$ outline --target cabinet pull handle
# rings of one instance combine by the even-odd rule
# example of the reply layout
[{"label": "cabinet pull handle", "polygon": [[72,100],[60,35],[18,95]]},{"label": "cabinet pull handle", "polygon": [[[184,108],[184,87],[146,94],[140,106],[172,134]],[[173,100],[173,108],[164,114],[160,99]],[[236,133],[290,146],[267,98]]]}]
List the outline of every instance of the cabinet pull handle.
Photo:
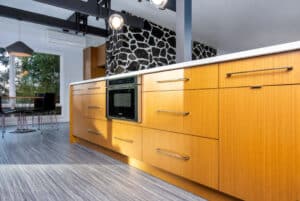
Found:
[{"label": "cabinet pull handle", "polygon": [[73,91],[82,91],[82,89],[73,89]]},{"label": "cabinet pull handle", "polygon": [[101,109],[101,107],[97,106],[88,106],[88,109]]},{"label": "cabinet pull handle", "polygon": [[177,82],[184,81],[185,82],[191,80],[188,78],[178,78],[178,79],[164,80],[160,80],[156,82],[158,83],[162,83]]},{"label": "cabinet pull handle", "polygon": [[293,70],[293,67],[280,67],[276,68],[273,68],[259,69],[246,71],[232,72],[226,74],[226,77],[229,78],[233,76],[234,75],[240,74],[253,73],[258,72],[269,71],[284,70],[289,71]]},{"label": "cabinet pull handle", "polygon": [[99,132],[95,131],[91,129],[86,130],[88,131],[88,133],[96,135],[103,135]]},{"label": "cabinet pull handle", "polygon": [[191,160],[190,159],[190,157],[186,155],[184,155],[177,153],[167,150],[159,148],[156,148],[157,153],[161,154],[174,158],[179,159],[185,161]]},{"label": "cabinet pull handle", "polygon": [[256,86],[250,86],[251,89],[261,89],[263,87],[259,85]]},{"label": "cabinet pull handle", "polygon": [[125,139],[117,137],[114,137],[114,139],[125,142],[129,143],[133,143],[134,141],[129,139]]},{"label": "cabinet pull handle", "polygon": [[177,115],[187,116],[191,113],[189,112],[178,112],[174,111],[162,110],[157,110],[158,113],[167,113]]},{"label": "cabinet pull handle", "polygon": [[92,90],[101,89],[101,87],[92,87],[88,88],[88,90]]}]

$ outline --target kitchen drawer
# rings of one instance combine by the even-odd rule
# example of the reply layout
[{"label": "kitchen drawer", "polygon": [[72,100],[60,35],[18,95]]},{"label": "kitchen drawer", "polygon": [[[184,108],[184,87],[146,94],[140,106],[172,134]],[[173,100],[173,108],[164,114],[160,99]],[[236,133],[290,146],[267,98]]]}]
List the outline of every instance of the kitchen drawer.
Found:
[{"label": "kitchen drawer", "polygon": [[214,138],[218,139],[218,89],[211,89],[207,90],[199,90],[177,91],[146,92],[142,94],[144,102],[143,107],[143,126],[151,128],[195,135],[205,137]]},{"label": "kitchen drawer", "polygon": [[95,119],[106,120],[106,94],[92,94],[88,95],[84,95],[84,106],[83,104],[84,109],[84,113],[86,118]]},{"label": "kitchen drawer", "polygon": [[168,71],[150,74],[143,75],[143,91],[150,91],[173,90],[191,89],[210,88],[218,88],[218,65],[208,65],[210,66],[205,66],[190,68],[175,70]]},{"label": "kitchen drawer", "polygon": [[94,94],[105,93],[106,91],[106,82],[104,81],[100,81],[98,82],[93,82],[84,84],[74,85],[73,88],[73,94]]},{"label": "kitchen drawer", "polygon": [[142,128],[137,126],[134,126],[126,124],[122,124],[113,122],[112,125],[112,139],[113,149],[118,152],[127,156],[132,157],[136,159],[141,160],[142,156],[141,157],[142,151]]},{"label": "kitchen drawer", "polygon": [[297,52],[292,52],[265,56],[247,59],[224,63],[220,64],[220,87],[230,87],[249,86],[266,85],[270,85],[291,84],[300,83],[300,51],[295,51]]},{"label": "kitchen drawer", "polygon": [[173,133],[144,128],[143,129],[143,161],[147,163],[180,176],[181,176],[199,183],[210,187],[216,189],[218,188],[218,140],[216,140]]},{"label": "kitchen drawer", "polygon": [[80,137],[92,143],[100,145],[106,147],[111,148],[111,140],[112,142],[110,131],[110,125],[109,127],[110,122],[109,121],[99,120],[85,119],[85,127],[83,135],[81,136]]},{"label": "kitchen drawer", "polygon": [[74,95],[78,95],[86,93],[85,92],[85,88],[83,84],[78,84],[80,85],[73,85],[71,89],[73,94]]}]

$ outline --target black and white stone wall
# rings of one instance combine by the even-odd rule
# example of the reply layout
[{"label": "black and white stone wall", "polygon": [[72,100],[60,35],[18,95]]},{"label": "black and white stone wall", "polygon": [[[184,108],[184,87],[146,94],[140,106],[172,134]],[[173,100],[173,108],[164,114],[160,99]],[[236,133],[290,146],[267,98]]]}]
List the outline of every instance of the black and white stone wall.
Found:
[{"label": "black and white stone wall", "polygon": [[[126,26],[121,31],[112,33],[107,40],[107,75],[116,74],[139,70],[156,67],[172,64],[176,63],[176,36],[175,32],[145,20],[144,30]],[[217,50],[198,42],[193,42],[193,51],[192,60],[215,56],[217,54]]]}]

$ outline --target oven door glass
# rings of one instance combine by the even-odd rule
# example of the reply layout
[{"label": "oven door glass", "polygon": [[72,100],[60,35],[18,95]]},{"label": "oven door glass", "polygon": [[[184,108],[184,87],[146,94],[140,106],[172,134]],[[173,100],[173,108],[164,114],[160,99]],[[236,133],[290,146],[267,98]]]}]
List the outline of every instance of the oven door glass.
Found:
[{"label": "oven door glass", "polygon": [[131,120],[136,120],[136,94],[136,90],[131,88],[132,89],[121,89],[109,90],[108,99],[108,116],[114,118],[126,119]]}]

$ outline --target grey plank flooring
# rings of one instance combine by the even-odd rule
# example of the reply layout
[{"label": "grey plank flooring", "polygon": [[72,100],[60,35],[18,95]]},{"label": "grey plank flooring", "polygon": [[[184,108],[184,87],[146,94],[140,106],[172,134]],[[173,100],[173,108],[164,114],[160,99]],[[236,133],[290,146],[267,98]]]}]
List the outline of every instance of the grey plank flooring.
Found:
[{"label": "grey plank flooring", "polygon": [[158,179],[147,174],[135,168],[122,163],[103,154],[75,144],[69,144],[68,133],[68,124],[59,124],[59,130],[48,128],[43,135],[38,133],[26,134],[15,134],[7,133],[4,139],[0,139],[0,200],[3,201],[180,201],[184,200],[189,201],[205,201],[199,197]]}]

